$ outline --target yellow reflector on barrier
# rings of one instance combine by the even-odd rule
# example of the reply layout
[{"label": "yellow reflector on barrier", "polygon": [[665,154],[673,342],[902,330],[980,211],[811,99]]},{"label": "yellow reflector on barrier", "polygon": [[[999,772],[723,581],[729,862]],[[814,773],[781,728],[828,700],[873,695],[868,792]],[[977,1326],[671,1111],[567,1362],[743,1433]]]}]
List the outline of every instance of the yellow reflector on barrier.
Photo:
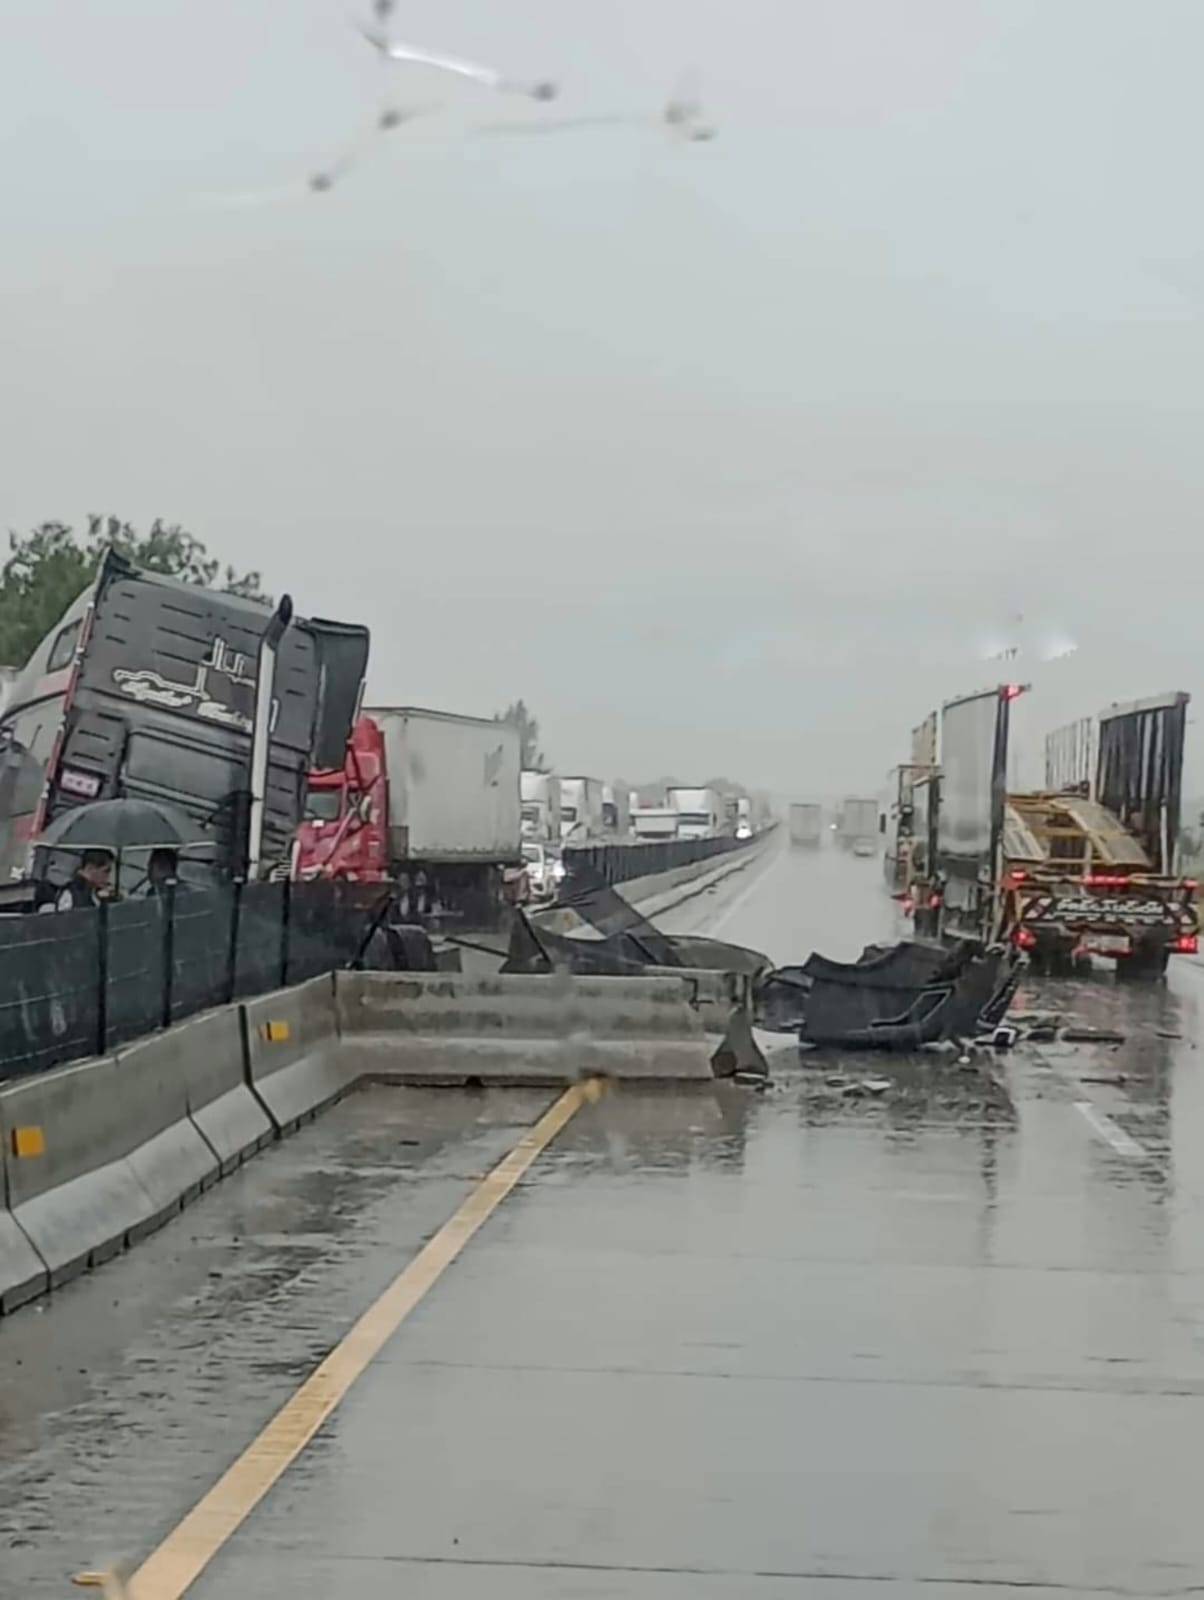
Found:
[{"label": "yellow reflector on barrier", "polygon": [[11,1131],[11,1147],[13,1156],[18,1158],[39,1157],[45,1154],[45,1139],[42,1127],[37,1125],[15,1126]]},{"label": "yellow reflector on barrier", "polygon": [[286,1042],[290,1036],[290,1026],[288,1021],[282,1020],[273,1021],[269,1020],[262,1025],[261,1030],[262,1035],[266,1042]]}]

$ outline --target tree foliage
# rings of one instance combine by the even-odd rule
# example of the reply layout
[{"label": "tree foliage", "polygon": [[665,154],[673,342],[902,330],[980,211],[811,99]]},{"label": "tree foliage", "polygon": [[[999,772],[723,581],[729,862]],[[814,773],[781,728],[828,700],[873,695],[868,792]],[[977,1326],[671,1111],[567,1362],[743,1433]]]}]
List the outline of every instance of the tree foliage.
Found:
[{"label": "tree foliage", "polygon": [[202,542],[179,526],[156,519],[145,534],[113,516],[89,515],[86,533],[79,534],[69,525],[54,520],[42,523],[26,534],[9,533],[10,554],[0,571],[0,663],[19,667],[91,580],[106,547],[112,546],[138,566],[194,584],[219,587],[226,592],[264,601],[259,572],[239,573],[210,556]]},{"label": "tree foliage", "polygon": [[520,733],[521,763],[524,770],[547,771],[548,767],[546,757],[539,747],[539,723],[526,706],[524,700],[520,699],[510,705],[504,712],[495,714],[494,720],[512,725]]}]

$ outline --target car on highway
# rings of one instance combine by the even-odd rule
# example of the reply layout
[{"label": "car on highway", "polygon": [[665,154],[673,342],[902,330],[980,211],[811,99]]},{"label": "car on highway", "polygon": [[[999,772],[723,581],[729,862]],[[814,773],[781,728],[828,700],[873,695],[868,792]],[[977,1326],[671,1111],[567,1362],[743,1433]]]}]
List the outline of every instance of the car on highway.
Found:
[{"label": "car on highway", "polygon": [[530,889],[530,897],[533,902],[547,901],[555,898],[565,871],[562,857],[541,842],[527,841],[522,846],[523,858]]}]

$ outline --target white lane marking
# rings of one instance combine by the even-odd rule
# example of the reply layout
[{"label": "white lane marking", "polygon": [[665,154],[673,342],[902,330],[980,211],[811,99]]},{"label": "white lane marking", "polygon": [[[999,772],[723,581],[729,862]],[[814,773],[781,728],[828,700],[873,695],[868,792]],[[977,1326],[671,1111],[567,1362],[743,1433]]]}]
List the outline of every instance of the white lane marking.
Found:
[{"label": "white lane marking", "polygon": [[706,921],[703,925],[709,929],[709,935],[713,937],[747,901],[758,888],[772,858],[773,852],[769,852],[762,863],[750,864],[759,867],[754,877],[741,892],[714,921]]},{"label": "white lane marking", "polygon": [[1148,1154],[1144,1146],[1127,1134],[1113,1119],[1101,1112],[1089,1101],[1074,1101],[1075,1107],[1095,1134],[1109,1144],[1116,1153],[1127,1158],[1145,1158]]}]

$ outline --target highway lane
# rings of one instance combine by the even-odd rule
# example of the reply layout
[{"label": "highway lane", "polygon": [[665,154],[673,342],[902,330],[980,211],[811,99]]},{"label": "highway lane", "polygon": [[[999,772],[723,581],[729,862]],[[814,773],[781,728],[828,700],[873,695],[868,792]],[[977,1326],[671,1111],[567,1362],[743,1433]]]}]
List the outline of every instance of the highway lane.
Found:
[{"label": "highway lane", "polygon": [[[1044,984],[1027,990],[1022,1005],[1067,1008],[1126,1033],[1122,1045],[1029,1048],[970,1072],[928,1058],[888,1064],[894,1087],[880,1102],[852,1101],[825,1082],[839,1059],[802,1064],[788,1044],[774,1052],[775,1086],[763,1094],[724,1084],[698,1094],[620,1091],[578,1112],[389,1341],[309,1448],[197,1580],[196,1596],[509,1596],[782,1597],[800,1592],[979,1596],[1021,1585],[1050,1594],[1177,1594],[1204,1582],[1204,1529],[1194,1511],[1194,1466],[1204,1413],[1204,1111],[1199,1084],[1201,974],[1177,969],[1166,989]],[[109,1555],[141,1557],[156,1545],[548,1103],[546,1094],[378,1090],[357,1096],[217,1189],[160,1236],[49,1302],[0,1324],[0,1595],[61,1595],[66,1576]],[[780,849],[763,865],[678,908],[666,924],[755,944],[780,961],[816,947],[847,957],[894,926],[876,862]]]}]

